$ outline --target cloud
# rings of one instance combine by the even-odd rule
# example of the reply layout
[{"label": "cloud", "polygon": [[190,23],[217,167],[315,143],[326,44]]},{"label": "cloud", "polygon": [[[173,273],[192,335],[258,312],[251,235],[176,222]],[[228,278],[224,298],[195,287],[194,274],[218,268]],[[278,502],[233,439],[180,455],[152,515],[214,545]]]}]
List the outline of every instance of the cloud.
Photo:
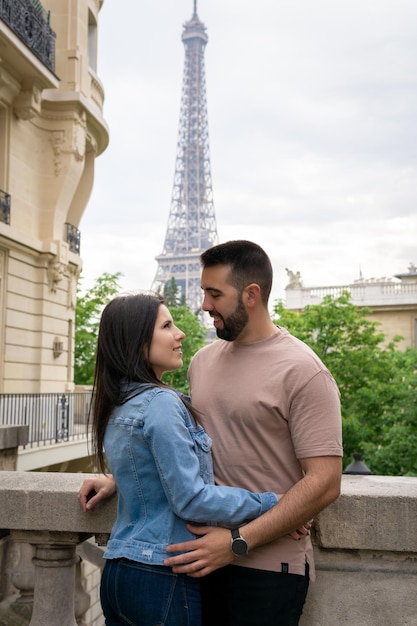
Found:
[{"label": "cloud", "polygon": [[[220,239],[249,238],[264,246],[272,258],[276,279],[273,295],[283,297],[287,278],[284,267],[301,272],[305,285],[348,284],[362,271],[365,276],[390,276],[406,270],[410,261],[417,262],[417,39],[415,35],[417,4],[412,0],[381,0],[378,4],[361,0],[273,1],[230,0],[226,3],[198,1],[198,14],[208,28],[209,41],[205,55],[211,162],[215,208]],[[192,3],[188,0],[158,3],[128,3],[128,13],[109,0],[103,4],[99,26],[99,74],[106,90],[105,113],[112,134],[108,150],[97,159],[94,192],[81,223],[85,282],[105,271],[123,271],[127,284],[148,289],[156,271],[155,256],[162,251],[171,198],[179,120],[184,50],[181,40],[182,24],[191,17]],[[114,32],[123,28],[123,46],[114,44]]]}]

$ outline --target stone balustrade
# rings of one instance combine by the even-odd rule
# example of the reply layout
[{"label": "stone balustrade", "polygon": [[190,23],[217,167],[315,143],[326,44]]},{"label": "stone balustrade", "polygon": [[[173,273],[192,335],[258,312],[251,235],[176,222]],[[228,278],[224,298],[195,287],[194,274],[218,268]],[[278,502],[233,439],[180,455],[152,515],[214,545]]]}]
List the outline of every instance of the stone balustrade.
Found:
[{"label": "stone balustrade", "polygon": [[[0,476],[0,528],[9,530],[12,542],[32,545],[34,551],[33,562],[35,567],[34,582],[33,609],[30,626],[77,626],[74,604],[76,575],[76,567],[79,561],[76,551],[77,545],[94,534],[99,545],[105,543],[110,532],[116,511],[116,499],[112,498],[97,507],[94,511],[84,514],[81,509],[76,495],[81,484],[86,475],[44,472],[29,472],[1,471]],[[17,571],[26,569],[17,565]],[[16,586],[20,588],[19,581]]]},{"label": "stone balustrade", "polygon": [[[344,475],[341,497],[317,517],[314,532],[317,578],[310,591],[301,624],[309,626],[417,626],[417,478]],[[115,516],[116,498],[100,504],[95,510],[85,514],[81,511],[76,496],[85,474],[2,471],[0,475],[0,528],[9,530],[11,543],[31,548],[35,570],[33,604],[30,626],[76,626],[74,603],[78,557],[75,547],[88,537],[95,536],[99,544],[105,542]],[[21,579],[25,569],[17,566],[15,575],[9,571],[5,572],[23,595],[26,585]]]},{"label": "stone balustrade", "polygon": [[290,309],[301,310],[306,306],[320,303],[326,296],[330,296],[334,298],[340,297],[343,292],[350,293],[352,303],[357,306],[386,306],[415,305],[417,302],[417,281],[411,282],[392,282],[388,279],[384,281],[363,281],[348,285],[334,286],[310,287],[304,287],[300,285],[286,287],[285,298],[286,307]]}]

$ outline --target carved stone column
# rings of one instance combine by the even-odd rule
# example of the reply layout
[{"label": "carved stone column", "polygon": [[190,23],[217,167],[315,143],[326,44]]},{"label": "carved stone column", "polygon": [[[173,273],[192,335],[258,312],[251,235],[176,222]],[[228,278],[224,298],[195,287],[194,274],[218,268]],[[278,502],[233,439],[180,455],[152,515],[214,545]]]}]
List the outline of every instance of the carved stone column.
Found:
[{"label": "carved stone column", "polygon": [[90,594],[85,591],[82,581],[81,563],[81,559],[78,555],[77,559],[75,577],[75,616],[78,626],[86,626],[83,619],[85,614],[90,606]]},{"label": "carved stone column", "polygon": [[33,611],[30,626],[77,626],[75,618],[74,605],[75,583],[75,565],[78,559],[75,553],[76,545],[36,545],[36,555],[33,560],[35,567],[35,582]]},{"label": "carved stone column", "polygon": [[32,561],[34,553],[34,547],[27,543],[22,543],[15,547],[19,549],[20,556],[19,561],[13,570],[10,577],[13,584],[19,591],[19,596],[15,601],[12,606],[13,611],[18,614],[25,617],[29,620],[31,616],[33,608],[34,588],[34,566]]},{"label": "carved stone column", "polygon": [[33,561],[35,568],[35,575],[33,609],[31,620],[29,626],[77,626],[74,607],[75,589],[75,567],[80,558],[76,555],[76,546],[80,539],[78,533],[65,532],[21,531],[13,531],[12,536],[15,541],[25,541],[33,545],[35,549],[35,555]]}]

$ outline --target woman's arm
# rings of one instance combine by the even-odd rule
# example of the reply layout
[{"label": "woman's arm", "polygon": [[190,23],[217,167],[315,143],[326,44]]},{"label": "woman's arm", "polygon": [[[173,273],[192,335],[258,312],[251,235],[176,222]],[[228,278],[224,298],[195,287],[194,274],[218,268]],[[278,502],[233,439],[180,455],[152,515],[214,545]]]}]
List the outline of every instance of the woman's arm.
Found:
[{"label": "woman's arm", "polygon": [[[271,492],[253,493],[245,489],[232,487],[218,486],[205,482],[201,476],[201,466],[196,451],[211,463],[209,438],[194,437],[190,428],[190,417],[185,407],[176,394],[169,390],[163,390],[153,396],[143,417],[142,428],[137,434],[145,439],[152,452],[163,490],[173,512],[184,520],[202,523],[216,523],[226,525],[236,525],[244,523],[264,513],[278,502],[277,494]],[[140,473],[139,463],[136,471]]]},{"label": "woman's arm", "polygon": [[91,510],[102,500],[111,497],[116,491],[116,484],[113,477],[110,473],[109,475],[101,475],[93,478],[89,478],[84,480],[77,495],[81,506],[84,512]]}]

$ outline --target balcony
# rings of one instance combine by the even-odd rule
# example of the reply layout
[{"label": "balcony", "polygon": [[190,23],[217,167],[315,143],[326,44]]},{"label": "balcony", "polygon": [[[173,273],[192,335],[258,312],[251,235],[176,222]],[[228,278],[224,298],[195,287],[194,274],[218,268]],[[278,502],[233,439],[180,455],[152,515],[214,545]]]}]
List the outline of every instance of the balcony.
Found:
[{"label": "balcony", "polygon": [[17,36],[50,71],[55,72],[55,34],[49,25],[50,13],[44,10],[39,0],[0,0],[0,19],[4,21]]},{"label": "balcony", "polygon": [[75,254],[80,255],[80,244],[81,234],[79,230],[73,225],[69,223],[65,223],[66,233],[66,240],[69,245],[69,250]]},{"label": "balcony", "polygon": [[22,449],[46,446],[60,443],[67,441],[86,438],[89,409],[91,402],[91,391],[85,392],[55,393],[14,394],[0,393],[0,424],[4,426],[28,426],[28,439]]},{"label": "balcony", "polygon": [[305,306],[319,304],[327,296],[334,298],[340,297],[343,292],[348,292],[351,296],[351,300],[354,305],[359,307],[398,306],[417,304],[417,274],[416,280],[408,282],[395,282],[390,279],[358,282],[350,285],[315,287],[305,287],[299,286],[286,288],[285,302],[287,308],[297,310],[302,310]]},{"label": "balcony", "polygon": [[[417,518],[417,479],[404,477],[358,476],[344,476],[342,482],[342,495],[316,518],[314,529],[314,544],[317,578],[311,588],[300,626],[332,626],[344,624],[355,626],[417,626],[417,547],[415,522]],[[75,474],[2,471],[0,487],[0,526],[8,533],[2,537],[3,571],[20,593],[14,603],[25,601],[33,608],[30,626],[74,626],[78,623],[91,625],[88,606],[93,600],[93,589],[87,595],[80,580],[80,553],[86,560],[86,540],[93,536],[99,546],[106,543],[116,511],[116,498],[111,499],[92,512],[83,514],[75,497],[85,475]],[[15,604],[7,604],[5,600],[0,605],[0,624],[2,616],[5,624],[11,623]],[[7,549],[13,547],[20,552],[20,560],[7,568]],[[101,626],[105,622],[95,614],[94,625]]]},{"label": "balcony", "polygon": [[91,391],[84,392],[58,393],[12,394],[0,394],[0,428],[26,429],[25,440],[19,443],[19,451],[14,469],[30,471],[87,458],[89,454],[87,436],[87,428],[89,409],[91,401]]},{"label": "balcony", "polygon": [[11,195],[6,192],[0,189],[0,222],[10,225],[11,200]]}]

